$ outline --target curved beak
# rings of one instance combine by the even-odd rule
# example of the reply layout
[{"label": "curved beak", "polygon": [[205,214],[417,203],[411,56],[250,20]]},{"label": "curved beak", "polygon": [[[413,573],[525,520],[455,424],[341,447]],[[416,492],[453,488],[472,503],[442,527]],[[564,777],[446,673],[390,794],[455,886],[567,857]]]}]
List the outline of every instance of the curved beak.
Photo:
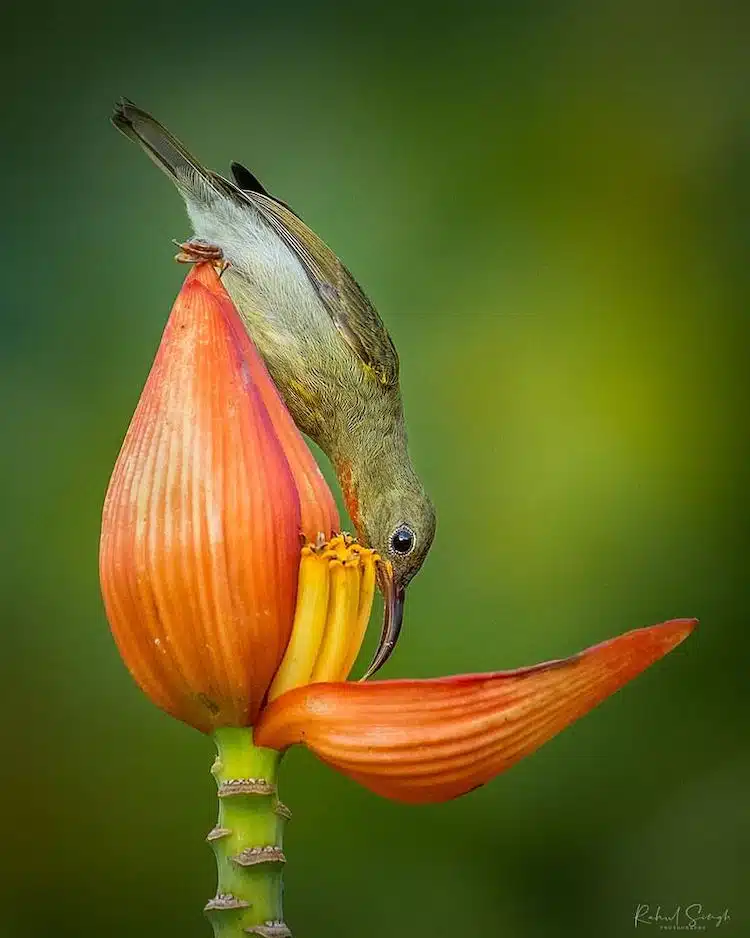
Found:
[{"label": "curved beak", "polygon": [[366,680],[376,673],[387,661],[395,648],[401,629],[406,588],[395,582],[392,564],[386,560],[378,565],[378,579],[384,598],[384,617],[379,642],[373,659],[362,680]]}]

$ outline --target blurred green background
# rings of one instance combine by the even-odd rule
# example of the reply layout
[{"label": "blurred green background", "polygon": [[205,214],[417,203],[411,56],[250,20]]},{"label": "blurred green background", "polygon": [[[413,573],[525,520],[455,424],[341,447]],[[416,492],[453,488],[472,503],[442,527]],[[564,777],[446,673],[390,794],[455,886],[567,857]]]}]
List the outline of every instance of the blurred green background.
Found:
[{"label": "blurred green background", "polygon": [[703,626],[685,645],[534,756],[485,788],[448,805],[413,809],[379,800],[297,750],[284,766],[283,797],[296,813],[288,831],[287,917],[298,938],[461,936],[616,938],[632,933],[635,905],[703,903],[707,911],[730,911],[722,933],[747,936],[750,857],[748,706],[748,488],[750,145],[750,6],[741,3],[603,2],[336,5],[329,2],[207,5],[186,0],[173,4],[17,4],[3,14],[0,438],[2,650],[2,859],[0,936],[208,936],[200,910],[214,886],[213,858],[203,839],[215,816],[211,742],[161,714],[135,689],[111,641],[98,593],[97,542],[104,487],[181,279],[169,239],[189,234],[180,200],[160,173],[107,123],[111,103],[123,93],[153,112],[217,169],[241,159],[338,249],[379,307],[399,347],[413,452],[440,512],[431,559],[410,592],[404,638],[385,676],[422,676],[516,666],[568,654],[627,629],[675,616],[700,616]]}]

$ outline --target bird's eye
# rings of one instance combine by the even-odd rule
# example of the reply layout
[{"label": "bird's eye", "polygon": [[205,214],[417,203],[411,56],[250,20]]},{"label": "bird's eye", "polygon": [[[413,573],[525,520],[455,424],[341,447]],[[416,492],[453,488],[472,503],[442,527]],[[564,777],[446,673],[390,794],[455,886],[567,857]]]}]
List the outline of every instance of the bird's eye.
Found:
[{"label": "bird's eye", "polygon": [[415,542],[415,536],[412,530],[406,525],[400,525],[394,532],[391,537],[390,544],[390,548],[393,553],[403,556],[409,553],[413,550]]}]

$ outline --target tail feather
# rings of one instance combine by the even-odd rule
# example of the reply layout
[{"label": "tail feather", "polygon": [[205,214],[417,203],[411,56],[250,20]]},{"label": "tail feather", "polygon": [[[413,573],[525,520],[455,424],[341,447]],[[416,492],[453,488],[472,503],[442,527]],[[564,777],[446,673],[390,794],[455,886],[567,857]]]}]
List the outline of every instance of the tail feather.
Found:
[{"label": "tail feather", "polygon": [[217,192],[214,175],[199,163],[177,138],[147,112],[139,108],[126,98],[122,98],[115,107],[111,119],[114,126],[126,136],[138,143],[147,154],[173,181],[182,190],[193,192],[202,184]]}]

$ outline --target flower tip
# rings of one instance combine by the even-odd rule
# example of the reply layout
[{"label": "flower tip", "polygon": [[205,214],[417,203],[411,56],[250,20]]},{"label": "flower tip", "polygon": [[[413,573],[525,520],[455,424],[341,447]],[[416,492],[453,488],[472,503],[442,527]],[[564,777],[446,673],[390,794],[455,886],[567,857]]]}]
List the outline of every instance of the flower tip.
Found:
[{"label": "flower tip", "polygon": [[695,630],[699,623],[698,618],[676,618],[678,619],[669,620],[654,628],[660,630],[660,641],[665,653],[680,645]]},{"label": "flower tip", "polygon": [[699,624],[699,618],[678,618],[668,621],[662,624],[676,636],[675,641],[675,645],[680,643],[692,633]]},{"label": "flower tip", "polygon": [[221,280],[221,277],[214,263],[205,261],[192,264],[185,278],[182,289],[192,289],[199,284],[207,289],[216,296],[231,302],[228,294]]},{"label": "flower tip", "polygon": [[632,677],[680,645],[694,630],[699,620],[695,618],[677,618],[654,625],[635,629],[616,637],[597,644],[568,659],[564,659],[561,664],[585,657],[595,657],[603,664],[608,661],[616,666],[618,673],[623,674],[632,670]]}]

